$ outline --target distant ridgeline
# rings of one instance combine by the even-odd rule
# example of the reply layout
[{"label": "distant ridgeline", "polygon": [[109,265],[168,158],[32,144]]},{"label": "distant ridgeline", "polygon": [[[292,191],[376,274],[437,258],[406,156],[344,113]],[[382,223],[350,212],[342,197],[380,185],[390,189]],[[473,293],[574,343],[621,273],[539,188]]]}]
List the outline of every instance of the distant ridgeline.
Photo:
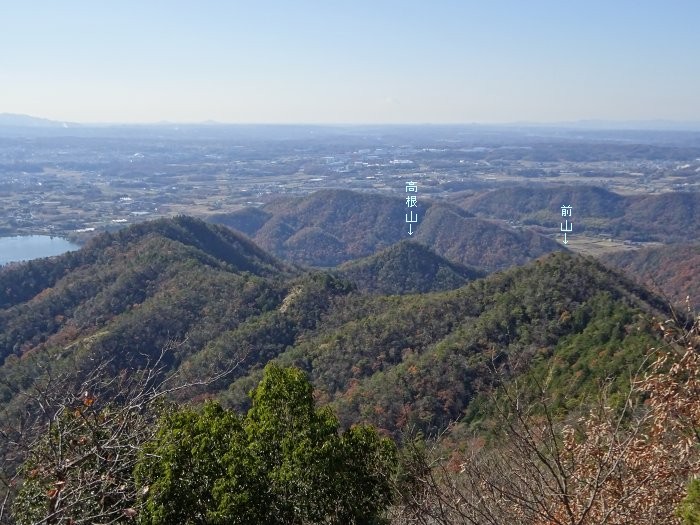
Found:
[{"label": "distant ridgeline", "polygon": [[[282,198],[260,208],[246,208],[232,213],[211,215],[209,221],[232,227],[248,235],[263,248],[288,261],[318,267],[332,267],[348,261],[372,255],[408,237],[404,228],[405,204],[401,194],[396,199],[386,195],[351,192],[347,190],[321,190],[302,198]],[[564,249],[556,241],[527,229],[515,229],[502,223],[478,218],[457,206],[441,202],[431,202],[419,200],[416,212],[420,218],[416,233],[410,239],[425,246],[453,263],[474,267],[487,271],[494,271],[525,263],[546,253]]]},{"label": "distant ridgeline", "polygon": [[577,215],[576,230],[581,233],[600,234],[633,241],[680,242],[700,241],[700,192],[679,192],[645,195],[621,195],[599,187],[585,186],[528,185],[502,188],[485,192],[456,195],[449,200],[477,216],[521,221],[524,225],[535,225],[550,229],[553,225],[553,213],[562,205],[572,205]]},{"label": "distant ridgeline", "polygon": [[[560,252],[482,279],[482,272],[443,259],[419,243],[403,242],[365,260],[347,264],[332,272],[305,270],[279,260],[231,229],[183,216],[174,219],[148,222],[97,237],[79,251],[0,270],[0,401],[7,410],[22,407],[21,391],[46,374],[86,374],[95,361],[107,357],[114,372],[149,363],[165,348],[167,372],[179,371],[187,378],[211,377],[234,362],[241,362],[233,373],[208,386],[202,395],[216,396],[229,407],[248,408],[248,392],[258,381],[266,362],[298,366],[311,377],[320,404],[333,404],[343,427],[365,420],[393,434],[411,426],[433,433],[457,418],[479,420],[474,403],[492,387],[494,365],[510,377],[546,373],[558,390],[562,405],[595,394],[602,379],[613,377],[618,388],[654,341],[650,316],[665,309],[662,299],[591,259]],[[303,228],[299,222],[282,235],[283,226],[294,212],[311,220],[333,209],[333,199],[347,196],[342,192],[330,192],[267,209],[241,212],[253,230],[283,251],[300,254],[302,249],[290,242]],[[337,258],[348,259],[352,250],[363,253],[394,239],[383,230],[392,202],[375,196],[368,198],[366,230],[352,231],[353,238],[340,236],[346,211],[336,207],[336,219],[327,218],[345,251],[338,250]],[[433,244],[450,253],[446,238],[440,239],[437,229],[459,241],[463,233],[455,225],[475,225],[505,239],[522,240],[527,234],[503,229],[447,206],[431,205],[419,230],[434,232]],[[551,246],[549,239],[534,234],[530,241],[538,250]],[[505,264],[504,251],[492,258]],[[403,213],[401,200],[395,206]]]}]

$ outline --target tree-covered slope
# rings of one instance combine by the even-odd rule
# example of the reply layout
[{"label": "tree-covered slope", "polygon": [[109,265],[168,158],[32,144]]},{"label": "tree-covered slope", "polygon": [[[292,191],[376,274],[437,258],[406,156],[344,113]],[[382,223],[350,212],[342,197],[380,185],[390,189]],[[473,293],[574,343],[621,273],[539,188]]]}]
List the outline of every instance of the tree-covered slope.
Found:
[{"label": "tree-covered slope", "polygon": [[599,187],[583,186],[557,186],[531,185],[491,190],[475,194],[458,195],[450,199],[456,204],[480,217],[517,220],[529,225],[535,225],[556,231],[561,217],[561,206],[573,206],[572,221],[577,232],[592,234],[600,233],[637,241],[684,242],[697,239],[700,228],[700,197],[697,192],[679,192],[643,195],[621,195]]},{"label": "tree-covered slope", "polygon": [[700,245],[675,244],[664,246],[643,248],[639,250],[612,253],[604,255],[601,259],[604,263],[621,270],[630,277],[666,296],[674,304],[680,307],[686,307],[686,297],[690,308],[700,312]]},{"label": "tree-covered slope", "polygon": [[254,236],[257,231],[272,217],[272,213],[263,210],[259,208],[251,207],[247,207],[230,213],[213,214],[210,218],[210,222],[217,224],[221,224],[235,229],[244,233],[249,236]]},{"label": "tree-covered slope", "polygon": [[451,207],[435,206],[428,210],[415,239],[428,246],[436,253],[454,262],[490,271],[502,270],[514,266],[524,264],[544,254],[565,249],[554,240],[527,229],[515,229],[494,221],[464,216]]},{"label": "tree-covered slope", "polygon": [[484,272],[451,262],[439,256],[423,245],[410,241],[402,241],[370,257],[346,263],[338,267],[337,273],[354,284],[358,290],[379,294],[402,294],[435,291],[442,291],[458,288],[471,280],[485,276]]},{"label": "tree-covered slope", "polygon": [[[69,252],[60,256],[33,260],[23,263],[16,263],[0,268],[0,308],[6,308],[29,300],[42,290],[53,287],[62,277],[78,269],[82,271],[91,267],[116,266],[143,252],[137,245],[150,239],[175,245],[180,249],[186,250],[190,256],[206,264],[262,276],[276,275],[279,271],[289,271],[289,266],[277,260],[248,239],[227,228],[211,225],[187,216],[180,216],[169,220],[165,219],[140,223],[114,233],[105,233],[93,239],[81,250]],[[177,260],[172,249],[166,249],[157,259]],[[88,286],[87,295],[94,288]],[[147,265],[149,259],[141,257]]]},{"label": "tree-covered slope", "polygon": [[[474,281],[455,291],[408,296],[371,298],[344,296],[316,330],[278,357],[280,363],[297,365],[308,371],[317,388],[319,398],[334,404],[344,424],[365,420],[393,432],[413,426],[436,432],[450,421],[474,412],[471,404],[495,382],[494,367],[509,376],[527,373],[534,366],[552,366],[552,374],[561,386],[563,396],[580,396],[583,391],[593,392],[607,376],[625,375],[630,367],[636,367],[645,348],[651,343],[648,313],[664,306],[656,297],[592,260],[561,253],[551,255],[526,266]],[[243,394],[253,380],[244,377],[233,384],[225,397],[233,404],[245,401]]]},{"label": "tree-covered slope", "polygon": [[[405,202],[401,193],[394,198],[385,195],[338,190],[321,190],[305,197],[281,199],[266,205],[261,209],[243,209],[230,214],[211,216],[210,220],[235,228],[249,235],[259,245],[285,260],[310,266],[329,267],[372,255],[402,240],[408,239]],[[471,213],[451,204],[419,199],[417,208],[413,210],[418,216],[418,223],[412,226],[417,233],[411,237],[452,262],[490,271],[524,263],[546,253],[562,248],[554,241],[529,230],[515,230],[501,223],[474,218]]]},{"label": "tree-covered slope", "polygon": [[[334,404],[344,426],[367,420],[393,433],[412,424],[430,431],[442,428],[448,421],[474,413],[475,404],[494,382],[493,367],[512,377],[545,367],[559,383],[565,396],[580,396],[595,389],[596,382],[633,364],[649,341],[647,313],[664,306],[655,296],[593,260],[558,252],[523,266],[472,281],[455,290],[397,296],[372,295],[357,290],[348,280],[323,272],[302,273],[289,268],[230,230],[186,218],[144,224],[101,237],[75,254],[2,271],[6,283],[26,277],[49,283],[27,298],[15,292],[3,296],[6,306],[0,310],[0,404],[21,407],[21,391],[48,374],[82,374],[95,362],[108,359],[115,375],[155,360],[165,348],[162,363],[166,373],[178,371],[187,380],[212,377],[236,364],[235,370],[198,393],[219,396],[230,406],[245,408],[248,390],[255,385],[265,364],[271,361],[298,365],[310,373],[319,402]],[[396,248],[397,253],[424,253],[423,248],[405,242]],[[397,275],[389,266],[391,280]]]},{"label": "tree-covered slope", "polygon": [[[346,190],[321,190],[305,197],[279,199],[258,210],[245,209],[225,216],[212,216],[211,221],[223,223],[244,232],[252,237],[259,245],[284,259],[313,266],[334,266],[350,260],[368,256],[407,237],[405,230],[405,204],[401,196],[393,198],[377,194],[358,193]],[[418,212],[423,215],[425,206],[421,205]]]},{"label": "tree-covered slope", "polygon": [[676,192],[629,198],[630,202],[624,217],[616,227],[622,232],[629,232],[627,236],[641,240],[651,240],[665,243],[670,242],[683,243],[700,240],[700,192]]},{"label": "tree-covered slope", "polygon": [[562,205],[572,205],[577,217],[603,217],[610,218],[623,216],[626,206],[626,199],[621,195],[602,188],[590,186],[574,186],[530,185],[507,187],[476,194],[455,196],[452,200],[463,208],[481,216],[496,217],[507,219],[521,219],[538,220],[543,223],[557,219],[556,215]]},{"label": "tree-covered slope", "polygon": [[168,357],[170,367],[175,368],[184,357],[199,350],[217,335],[278,306],[288,292],[286,282],[295,277],[296,271],[265,253],[247,239],[231,230],[186,217],[139,224],[114,234],[104,234],[79,251],[54,258],[4,268],[0,273],[2,292],[0,296],[0,375],[2,398],[9,399],[17,388],[28,384],[50,365],[57,370],[68,371],[87,365],[93,353],[112,356],[116,369],[153,359],[164,347],[177,345]]}]

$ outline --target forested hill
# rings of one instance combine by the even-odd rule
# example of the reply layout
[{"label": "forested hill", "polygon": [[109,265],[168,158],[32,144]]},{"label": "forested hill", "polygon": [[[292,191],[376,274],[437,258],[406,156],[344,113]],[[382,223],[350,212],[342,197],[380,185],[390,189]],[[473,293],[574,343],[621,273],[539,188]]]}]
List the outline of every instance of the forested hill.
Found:
[{"label": "forested hill", "polygon": [[[344,190],[322,190],[304,197],[280,199],[260,208],[247,208],[228,214],[217,214],[209,218],[212,222],[224,224],[247,234],[263,248],[286,260],[316,267],[333,267],[348,261],[372,255],[408,237],[405,219],[406,208],[402,193],[394,197],[370,193],[361,193]],[[515,229],[502,223],[475,218],[469,212],[450,204],[419,199],[416,211],[419,218],[413,238],[452,262],[491,271],[522,264],[546,253],[564,249],[557,242],[532,231]]]},{"label": "forested hill", "polygon": [[[586,396],[594,396],[606,378],[615,378],[618,388],[629,376],[629,371],[638,367],[647,349],[654,343],[649,314],[665,308],[662,300],[591,259],[557,252],[528,265],[476,280],[455,291],[417,295],[372,298],[344,296],[317,329],[280,355],[277,361],[307,369],[317,389],[319,399],[333,404],[345,425],[364,420],[393,432],[411,427],[435,432],[457,418],[477,419],[479,399],[495,380],[493,366],[509,377],[525,374],[537,374],[554,386],[563,404],[579,403]],[[234,383],[225,398],[234,405],[245,403],[244,393],[257,377],[255,373]]]},{"label": "forested hill", "polygon": [[669,301],[679,308],[684,309],[689,306],[693,311],[700,311],[700,248],[699,244],[682,244],[649,247],[634,251],[614,252],[601,257],[602,262],[623,271],[630,277],[667,297]]},{"label": "forested hill", "polygon": [[486,276],[483,271],[453,263],[439,256],[421,244],[410,241],[402,241],[372,256],[343,264],[338,269],[337,274],[355,284],[358,290],[379,294],[401,294],[436,291],[443,291],[460,287],[471,280]]},{"label": "forested hill", "polygon": [[528,229],[517,229],[505,226],[502,221],[494,221],[465,216],[463,211],[453,206],[437,205],[430,208],[426,213],[425,218],[416,236],[416,240],[431,248],[434,252],[453,262],[475,267],[490,272],[525,264],[546,253],[565,250],[565,248],[554,240]]},{"label": "forested hill", "polygon": [[578,232],[592,234],[603,233],[611,236],[640,241],[675,242],[681,243],[700,239],[700,194],[696,192],[680,192],[640,195],[621,195],[602,188],[590,186],[560,186],[528,185],[454,196],[451,201],[477,216],[517,220],[527,224],[551,228],[557,225],[559,218],[558,211],[562,205],[573,205],[573,221]]},{"label": "forested hill", "polygon": [[[370,295],[360,292],[349,282],[325,272],[302,273],[272,258],[237,233],[182,216],[172,220],[147,223],[101,237],[74,254],[0,270],[3,292],[0,313],[0,401],[7,406],[21,405],[19,393],[45,374],[81,375],[106,358],[115,373],[150,363],[165,349],[164,366],[191,379],[210,377],[237,363],[236,371],[208,387],[206,394],[219,396],[229,405],[243,407],[250,387],[256,383],[263,365],[272,360],[300,366],[311,375],[320,401],[334,404],[344,425],[366,419],[393,433],[411,424],[432,431],[474,410],[474,404],[494,380],[489,367],[495,364],[511,376],[545,370],[569,400],[596,390],[599,381],[634,366],[650,343],[648,314],[664,306],[654,295],[594,261],[565,253],[551,254],[528,265],[477,279],[453,291],[397,296]],[[19,293],[16,283],[33,281],[31,292]],[[421,250],[409,244],[398,247],[414,254]]]},{"label": "forested hill", "polygon": [[[305,197],[279,199],[259,209],[251,208],[229,214],[212,216],[211,220],[237,229],[251,236],[260,246],[285,259],[309,265],[330,267],[349,260],[370,255],[407,237],[405,230],[405,204],[400,196],[393,198],[377,194],[366,194],[343,190],[322,190]],[[427,203],[418,207],[418,213],[423,216]]]},{"label": "forested hill", "polygon": [[526,186],[519,185],[491,190],[474,194],[456,195],[450,199],[465,209],[481,216],[500,216],[506,219],[538,219],[542,222],[549,220],[556,219],[556,215],[562,205],[572,205],[578,217],[603,217],[610,218],[623,216],[627,205],[627,198],[609,190],[593,186],[549,185],[539,185],[535,184]]},{"label": "forested hill", "polygon": [[[154,275],[170,264],[190,259],[211,267],[247,272],[260,276],[271,276],[293,271],[291,266],[283,263],[262,250],[248,239],[225,227],[210,225],[191,217],[181,216],[173,218],[140,223],[114,233],[105,233],[93,239],[83,248],[57,257],[40,259],[6,266],[0,270],[0,308],[6,308],[27,301],[43,290],[51,288],[61,279],[74,271],[95,283],[84,283],[84,287],[74,286],[74,293],[88,296],[114,282],[124,283],[128,275],[119,275],[123,269]],[[99,273],[109,269],[109,277],[98,281],[92,271]]]},{"label": "forested hill", "polygon": [[[0,272],[0,355],[5,398],[19,384],[24,384],[37,374],[42,362],[50,362],[60,369],[77,369],[88,364],[90,350],[115,357],[115,367],[149,360],[171,341],[181,341],[180,352],[193,352],[199,349],[221,329],[234,326],[277,305],[287,290],[281,281],[293,279],[299,272],[264,252],[243,236],[224,227],[211,225],[187,216],[135,225],[114,234],[103,234],[80,250],[57,257],[4,267]],[[171,356],[172,366],[176,366],[178,357]]]}]

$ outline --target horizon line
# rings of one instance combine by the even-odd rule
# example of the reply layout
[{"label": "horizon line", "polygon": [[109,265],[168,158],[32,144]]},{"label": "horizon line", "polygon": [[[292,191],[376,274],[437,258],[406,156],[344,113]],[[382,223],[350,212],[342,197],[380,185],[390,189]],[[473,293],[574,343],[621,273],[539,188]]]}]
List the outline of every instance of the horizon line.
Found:
[{"label": "horizon line", "polygon": [[[281,126],[336,127],[419,127],[442,126],[447,127],[472,126],[495,127],[541,127],[562,128],[583,126],[591,130],[596,129],[595,126],[603,126],[607,132],[616,129],[622,130],[673,131],[700,131],[700,120],[650,119],[585,119],[554,121],[503,121],[489,122],[485,121],[433,122],[341,122],[322,122],[302,121],[292,122],[258,121],[233,122],[208,119],[196,121],[172,121],[168,120],[152,121],[85,121],[59,120],[20,113],[0,112],[0,126],[9,127],[38,127],[42,123],[49,125],[86,127],[163,126]],[[6,124],[2,122],[2,117],[17,118],[28,121],[24,125],[20,123]],[[686,126],[697,129],[677,129]],[[611,128],[611,126],[621,126],[618,128]],[[29,121],[35,121],[34,126]]]}]

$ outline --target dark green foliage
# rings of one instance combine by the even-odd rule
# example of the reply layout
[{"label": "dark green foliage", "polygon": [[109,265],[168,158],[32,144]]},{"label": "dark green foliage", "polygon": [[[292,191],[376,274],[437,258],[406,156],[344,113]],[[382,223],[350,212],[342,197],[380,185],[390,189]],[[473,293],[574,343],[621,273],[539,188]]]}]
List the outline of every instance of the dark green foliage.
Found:
[{"label": "dark green foliage", "polygon": [[[575,385],[580,394],[562,389],[562,397],[582,399],[610,376],[624,379],[640,357],[643,345],[651,341],[646,313],[664,305],[593,260],[557,253],[531,265],[477,280],[457,290],[436,294],[372,298],[342,297],[313,334],[307,334],[277,359],[280,363],[299,366],[308,371],[323,401],[332,402],[344,426],[362,420],[396,433],[413,425],[431,434],[466,414],[478,419],[470,405],[480,394],[488,393],[497,379],[494,366],[508,377],[524,375],[533,365],[547,371],[555,362],[562,386]],[[225,399],[237,405],[249,383],[235,381]]]},{"label": "dark green foliage", "polygon": [[615,302],[609,293],[602,292],[594,296],[573,314],[571,321],[576,329],[572,334],[561,338],[548,359],[541,354],[533,366],[533,374],[538,377],[538,382],[547,387],[552,396],[552,410],[561,409],[566,412],[595,401],[602,387],[611,387],[612,393],[609,401],[612,405],[618,401],[615,394],[627,392],[630,387],[629,379],[639,372],[649,348],[655,344],[656,338],[652,336],[648,320],[638,312],[623,303]]},{"label": "dark green foliage", "polygon": [[679,507],[678,511],[678,515],[683,521],[683,525],[700,525],[700,480],[694,479],[688,484],[688,494]]},{"label": "dark green foliage", "polygon": [[338,273],[356,285],[359,290],[377,294],[395,294],[422,293],[432,291],[441,291],[458,288],[471,280],[485,276],[484,272],[458,264],[453,263],[437,255],[421,244],[409,241],[403,241],[383,251],[367,258],[346,263],[338,268]]},{"label": "dark green foliage", "polygon": [[141,453],[142,458],[135,471],[135,480],[142,493],[144,502],[139,522],[144,524],[195,523],[215,524],[260,522],[259,507],[261,502],[255,500],[257,494],[263,493],[264,487],[256,479],[257,473],[245,459],[241,424],[237,416],[213,403],[206,403],[201,411],[181,410],[165,418],[160,424],[157,435],[152,442],[145,445]]},{"label": "dark green foliage", "polygon": [[[0,311],[0,350],[8,356],[0,370],[0,401],[20,410],[20,392],[44,374],[84,373],[94,356],[111,357],[115,371],[142,366],[167,346],[164,362],[168,372],[178,371],[193,382],[238,365],[232,373],[188,395],[218,395],[225,406],[245,410],[251,405],[246,394],[260,378],[262,367],[271,360],[308,371],[322,403],[332,403],[344,428],[363,420],[394,434],[411,425],[430,433],[438,431],[451,421],[475,413],[472,403],[490,392],[495,378],[494,367],[515,378],[535,366],[539,372],[530,378],[546,377],[551,366],[562,385],[574,385],[580,394],[562,391],[562,407],[586,396],[608,377],[626,377],[645,340],[644,316],[665,306],[656,297],[592,260],[562,253],[546,257],[532,264],[470,282],[459,289],[438,293],[383,297],[358,293],[349,282],[322,272],[299,274],[269,266],[241,241],[238,257],[219,250],[221,257],[259,261],[256,273],[238,271],[232,264],[193,246],[202,241],[187,239],[203,228],[195,237],[218,236],[219,229],[180,218],[172,225],[162,221],[93,241],[102,248],[97,262],[76,268],[33,299]],[[396,246],[397,253],[425,251],[409,242]],[[387,261],[387,279],[393,284],[399,271]],[[156,227],[190,244],[154,233]],[[606,301],[594,299],[606,293]]]},{"label": "dark green foliage", "polygon": [[261,382],[251,394],[252,406],[243,420],[213,403],[207,403],[201,412],[185,411],[168,416],[162,423],[156,439],[144,448],[140,465],[136,468],[136,481],[145,494],[140,523],[157,524],[311,523],[362,524],[380,523],[382,514],[390,502],[389,478],[396,462],[394,445],[368,427],[356,427],[339,435],[337,421],[328,408],[319,410],[314,407],[311,385],[299,370],[267,366]]},{"label": "dark green foliage", "polygon": [[[623,302],[617,301],[606,291],[594,295],[572,313],[565,311],[560,318],[560,323],[568,326],[570,332],[559,339],[554,346],[536,346],[519,355],[512,356],[507,366],[517,372],[504,379],[516,379],[522,403],[537,406],[542,390],[546,390],[548,397],[548,411],[557,416],[565,416],[597,402],[602,391],[606,392],[608,404],[616,408],[625,400],[625,394],[631,388],[630,379],[640,373],[650,348],[659,342],[652,330],[648,317]],[[503,400],[481,395],[468,408],[464,421],[481,430],[491,430],[488,426],[497,420],[496,403]]]}]

